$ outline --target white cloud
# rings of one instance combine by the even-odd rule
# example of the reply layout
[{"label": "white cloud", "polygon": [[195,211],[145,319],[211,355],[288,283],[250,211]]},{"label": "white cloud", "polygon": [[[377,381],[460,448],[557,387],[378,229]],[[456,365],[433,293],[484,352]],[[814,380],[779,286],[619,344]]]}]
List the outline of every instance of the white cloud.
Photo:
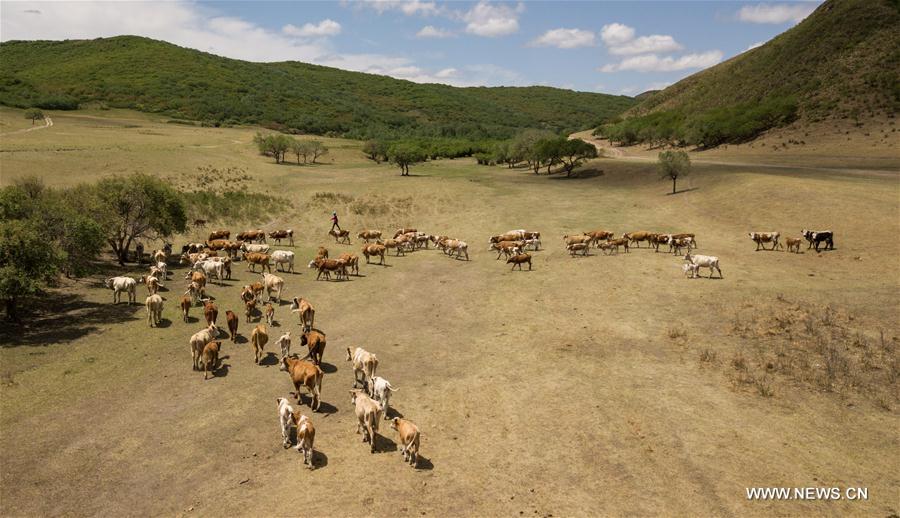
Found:
[{"label": "white cloud", "polygon": [[333,36],[339,34],[342,28],[340,24],[330,19],[325,19],[317,24],[307,23],[299,28],[291,24],[285,25],[282,29],[283,33],[291,36],[304,37],[320,37]]},{"label": "white cloud", "polygon": [[781,24],[789,22],[796,23],[800,22],[816,9],[817,4],[764,4],[748,5],[744,6],[737,12],[737,17],[740,21],[763,24]]},{"label": "white cloud", "polygon": [[718,63],[722,60],[723,54],[719,49],[701,53],[689,54],[676,58],[670,56],[662,57],[652,54],[629,57],[618,63],[605,65],[598,70],[606,73],[622,71],[657,72],[667,72],[691,69],[703,69]]},{"label": "white cloud", "polygon": [[764,41],[760,41],[750,45],[746,48],[744,52],[754,49],[761,46],[765,43]]},{"label": "white cloud", "polygon": [[448,30],[428,25],[419,30],[416,34],[416,37],[421,38],[446,38],[455,36],[454,33]]},{"label": "white cloud", "polygon": [[601,38],[607,46],[618,46],[626,43],[632,40],[635,35],[635,30],[632,28],[623,24],[617,23],[604,25],[601,30]]},{"label": "white cloud", "polygon": [[683,49],[681,45],[676,42],[672,36],[666,35],[654,35],[635,37],[635,29],[619,22],[602,26],[601,33],[601,38],[612,55],[629,55],[672,52]]},{"label": "white cloud", "polygon": [[462,15],[462,19],[467,23],[465,32],[485,37],[497,37],[511,34],[517,32],[519,28],[518,15],[525,9],[521,3],[515,8],[505,4],[495,4],[482,0],[467,12]]},{"label": "white cloud", "polygon": [[648,36],[643,36],[616,46],[609,47],[610,53],[616,55],[630,55],[650,53],[671,52],[681,50],[682,46],[675,41],[671,36],[665,35],[652,35]]},{"label": "white cloud", "polygon": [[594,32],[588,30],[560,28],[547,31],[542,35],[531,42],[530,46],[551,46],[563,49],[594,46],[595,44],[595,36]]},{"label": "white cloud", "polygon": [[442,10],[432,1],[408,0],[363,0],[355,3],[355,5],[370,7],[380,14],[389,11],[399,11],[408,16],[417,15],[427,16],[440,14]]}]

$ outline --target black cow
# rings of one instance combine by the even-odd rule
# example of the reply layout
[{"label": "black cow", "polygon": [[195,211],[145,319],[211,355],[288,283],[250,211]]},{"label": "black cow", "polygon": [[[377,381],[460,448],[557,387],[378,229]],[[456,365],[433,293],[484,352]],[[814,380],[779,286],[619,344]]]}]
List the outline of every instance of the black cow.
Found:
[{"label": "black cow", "polygon": [[816,251],[819,252],[820,243],[825,242],[825,246],[824,250],[834,249],[833,238],[833,231],[812,231],[804,229],[800,232],[809,243],[808,250],[814,246]]}]

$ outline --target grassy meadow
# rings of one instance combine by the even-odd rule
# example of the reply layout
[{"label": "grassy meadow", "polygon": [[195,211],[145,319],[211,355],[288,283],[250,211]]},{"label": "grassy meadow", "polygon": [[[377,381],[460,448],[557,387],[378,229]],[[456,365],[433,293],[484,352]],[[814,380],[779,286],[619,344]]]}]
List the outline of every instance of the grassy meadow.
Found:
[{"label": "grassy meadow", "polygon": [[[317,165],[282,164],[258,155],[251,139],[258,128],[198,128],[127,110],[48,112],[54,125],[33,131],[20,110],[1,108],[0,113],[0,186],[34,174],[53,187],[69,187],[113,174],[152,173],[185,190],[208,184],[266,194],[278,200],[232,221],[214,221],[175,239],[176,244],[205,237],[210,228],[294,228],[298,271],[286,275],[285,297],[304,296],[316,307],[316,326],[327,334],[322,413],[300,407],[317,426],[315,471],[304,469],[299,453],[283,449],[274,400],[293,390],[270,345],[264,365],[254,365],[248,339],[252,325],[241,320],[238,343],[224,342],[224,364],[212,381],[190,369],[189,336],[202,328],[202,308],[192,308],[191,323],[183,323],[174,305],[183,291],[185,266],[178,266],[166,284],[163,324],[150,330],[143,306],[114,305],[102,278],[123,273],[138,276],[144,269],[104,262],[95,276],[63,284],[22,309],[28,321],[24,329],[0,323],[0,500],[6,515],[373,515],[424,516],[745,515],[897,515],[897,457],[900,422],[900,280],[897,273],[900,225],[898,161],[886,157],[869,173],[857,166],[866,153],[836,147],[820,171],[814,161],[720,151],[706,162],[702,153],[674,197],[644,152],[590,161],[575,178],[536,176],[527,169],[477,166],[473,159],[438,160],[411,167],[412,176],[400,178],[398,168],[365,160],[358,141],[321,138],[332,151]],[[353,376],[344,349],[358,345],[379,355],[379,373],[398,388],[391,406],[422,429],[421,462],[416,470],[401,463],[394,432],[383,422],[374,456],[361,441],[348,398]],[[361,264],[361,275],[344,282],[317,281],[306,265],[318,245],[359,254],[358,230],[371,227],[389,233],[403,225],[468,241],[472,261],[456,261],[432,249],[387,259],[387,266]],[[610,256],[569,257],[561,236],[594,229],[696,233],[701,253],[720,257],[724,279],[685,279],[679,257],[642,248]],[[542,231],[545,250],[534,253],[534,271],[513,272],[486,249],[489,235],[517,228]],[[756,251],[746,232],[776,230],[795,237],[803,227],[835,231],[835,251]],[[866,501],[749,501],[746,487],[868,487]],[[220,308],[238,311],[241,286],[259,278],[237,262],[233,280],[208,287]],[[297,352],[300,327],[285,301],[277,310],[270,341],[291,330]],[[337,245],[326,234],[332,209],[353,233],[353,245]]]}]

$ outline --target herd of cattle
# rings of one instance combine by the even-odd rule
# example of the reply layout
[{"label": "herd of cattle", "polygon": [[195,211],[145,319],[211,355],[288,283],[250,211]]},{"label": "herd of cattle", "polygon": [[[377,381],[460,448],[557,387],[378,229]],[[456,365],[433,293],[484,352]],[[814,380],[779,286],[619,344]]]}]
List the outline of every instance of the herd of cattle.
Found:
[{"label": "herd of cattle", "polygon": [[[185,277],[186,289],[180,300],[182,319],[187,324],[191,307],[202,305],[206,327],[189,338],[193,370],[203,371],[205,380],[218,368],[222,345],[217,324],[219,306],[207,293],[207,282],[230,280],[232,264],[239,256],[253,273],[260,266],[260,280],[244,286],[239,297],[247,324],[258,321],[249,338],[256,364],[260,364],[269,338],[269,328],[275,321],[275,307],[280,306],[285,280],[271,272],[272,265],[284,272],[294,272],[294,253],[286,250],[271,250],[262,229],[239,232],[236,241],[229,241],[231,233],[227,230],[211,232],[206,243],[187,243],[182,248],[179,263],[191,266]],[[627,232],[617,238],[612,231],[595,230],[575,235],[562,236],[570,256],[587,255],[592,246],[607,255],[640,247],[643,242],[658,252],[665,245],[672,254],[684,253],[683,272],[691,278],[699,276],[700,267],[723,276],[718,257],[692,253],[699,246],[693,233]],[[303,403],[302,390],[309,393],[311,410],[319,411],[323,374],[321,364],[326,344],[326,334],[314,327],[315,310],[310,300],[295,296],[291,301],[291,313],[298,313],[301,329],[298,342],[309,350],[303,358],[291,353],[292,337],[289,330],[273,342],[280,354],[280,370],[289,373],[298,404]],[[359,347],[347,349],[347,360],[352,363],[354,382],[350,395],[357,419],[357,433],[361,433],[373,453],[380,420],[388,418],[389,398],[396,389],[384,378],[376,375],[378,360],[377,356]],[[374,257],[384,266],[388,250],[394,250],[397,256],[432,246],[450,257],[469,260],[467,242],[444,235],[431,235],[412,228],[400,228],[388,239],[379,230],[363,230],[356,235],[364,243],[361,251],[368,265]],[[112,290],[115,304],[125,292],[130,303],[135,303],[137,283],[145,284],[149,294],[145,302],[149,326],[157,326],[162,318],[163,299],[159,292],[171,272],[168,267],[173,248],[169,244],[151,254],[150,271],[138,280],[125,276],[106,279],[105,286]],[[489,237],[489,249],[520,270],[525,263],[532,270],[532,251],[539,251],[542,245],[540,232],[518,229]],[[312,420],[291,407],[288,399],[279,397],[276,402],[284,447],[289,448],[292,428],[296,428],[296,449],[303,454],[304,463],[311,467],[315,430]],[[317,270],[317,279],[346,279],[351,274],[359,275],[359,257],[346,252],[333,259],[322,245],[307,267]],[[398,432],[404,460],[417,465],[420,436],[418,428],[410,420],[394,417],[390,427]],[[833,232],[802,230],[801,237],[785,239],[788,250],[799,253],[803,237],[818,252],[823,242],[826,250],[834,248]],[[782,248],[780,232],[750,232],[749,236],[759,250]],[[234,311],[226,310],[225,317],[230,340],[235,343],[240,319]],[[278,230],[267,234],[277,244],[284,240],[294,247],[293,230]],[[350,244],[349,231],[332,229],[329,234],[339,243]],[[143,262],[143,246],[137,245],[137,261]]]}]

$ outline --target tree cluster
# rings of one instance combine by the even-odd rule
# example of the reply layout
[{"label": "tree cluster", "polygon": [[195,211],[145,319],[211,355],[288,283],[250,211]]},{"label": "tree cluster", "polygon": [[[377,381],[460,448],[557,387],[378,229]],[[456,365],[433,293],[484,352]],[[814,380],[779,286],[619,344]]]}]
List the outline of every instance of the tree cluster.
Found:
[{"label": "tree cluster", "polygon": [[521,163],[525,164],[538,175],[543,167],[547,167],[547,174],[552,174],[554,166],[559,165],[566,176],[571,176],[576,168],[585,160],[598,157],[597,147],[580,139],[570,139],[545,132],[537,131],[525,131],[514,139],[497,143],[490,152],[477,154],[476,158],[480,164],[485,165],[504,164],[511,168]]},{"label": "tree cluster", "polygon": [[273,157],[277,163],[285,163],[285,156],[289,153],[296,156],[297,163],[308,163],[316,163],[318,159],[330,151],[321,141],[315,140],[297,139],[285,134],[264,134],[257,132],[254,138],[254,142],[257,146],[260,154]]},{"label": "tree cluster", "polygon": [[622,145],[648,144],[654,147],[671,146],[694,146],[702,148],[709,148],[724,144],[745,142],[754,138],[766,130],[788,124],[797,118],[797,100],[791,97],[770,97],[760,102],[746,103],[699,112],[684,112],[675,110],[655,112],[647,115],[625,119],[615,119],[597,128],[595,134],[608,138],[611,142]]}]

